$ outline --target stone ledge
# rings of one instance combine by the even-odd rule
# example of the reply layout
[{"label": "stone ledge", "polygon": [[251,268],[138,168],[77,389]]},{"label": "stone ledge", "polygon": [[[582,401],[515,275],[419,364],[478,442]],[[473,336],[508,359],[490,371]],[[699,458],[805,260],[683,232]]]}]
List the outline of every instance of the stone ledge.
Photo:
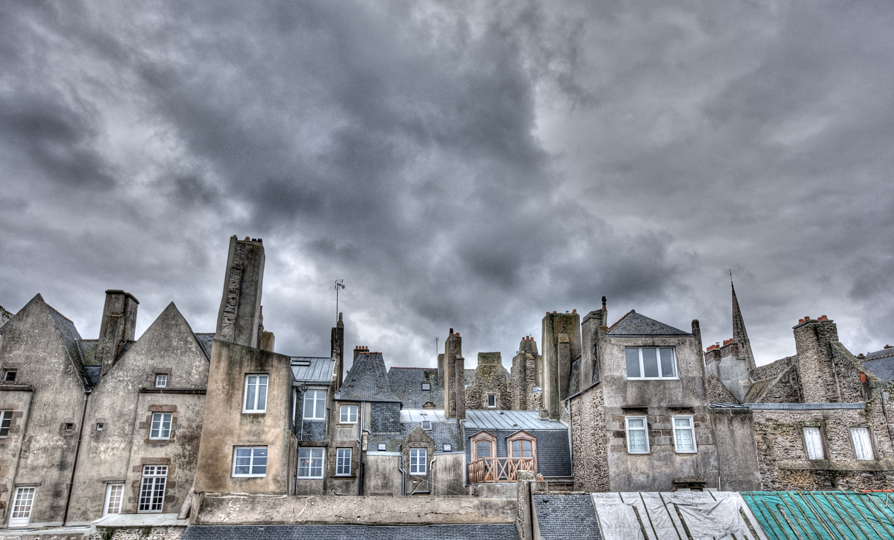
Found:
[{"label": "stone ledge", "polygon": [[783,470],[806,470],[829,471],[854,472],[877,472],[894,471],[894,463],[890,460],[859,462],[831,462],[827,460],[813,460],[811,461],[794,461],[788,462],[784,461],[777,463],[777,468]]}]

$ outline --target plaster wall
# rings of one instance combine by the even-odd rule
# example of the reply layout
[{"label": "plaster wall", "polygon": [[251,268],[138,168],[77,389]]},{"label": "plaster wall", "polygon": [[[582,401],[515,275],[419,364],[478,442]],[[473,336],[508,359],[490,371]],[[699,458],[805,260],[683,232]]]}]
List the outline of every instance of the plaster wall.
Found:
[{"label": "plaster wall", "polygon": [[14,490],[13,480],[16,476],[18,464],[16,457],[20,455],[22,445],[28,420],[33,393],[31,389],[21,385],[14,385],[0,384],[0,410],[13,412],[10,428],[7,437],[0,440],[0,516],[2,516],[2,526],[5,526],[7,513]]},{"label": "plaster wall", "polygon": [[561,407],[560,402],[568,397],[568,387],[571,370],[571,362],[581,355],[581,335],[580,316],[576,313],[547,313],[542,321],[542,357],[543,371],[542,382],[543,394],[542,398],[543,408],[547,410],[550,418],[558,419]]},{"label": "plaster wall", "polygon": [[[364,475],[364,493],[369,496],[389,495],[397,497],[401,497],[401,489],[402,477],[398,468],[401,462],[397,452],[393,455],[369,454],[364,455],[365,468]],[[404,470],[408,470],[409,464],[403,463]]]},{"label": "plaster wall", "polygon": [[714,409],[711,414],[716,440],[718,460],[722,465],[718,468],[719,476],[720,491],[755,491],[761,489],[757,449],[753,424],[753,415],[750,410],[734,409]]},{"label": "plaster wall", "polygon": [[432,493],[433,496],[456,496],[465,494],[464,474],[466,465],[464,453],[450,453],[448,454],[436,454],[436,460],[433,466]]}]

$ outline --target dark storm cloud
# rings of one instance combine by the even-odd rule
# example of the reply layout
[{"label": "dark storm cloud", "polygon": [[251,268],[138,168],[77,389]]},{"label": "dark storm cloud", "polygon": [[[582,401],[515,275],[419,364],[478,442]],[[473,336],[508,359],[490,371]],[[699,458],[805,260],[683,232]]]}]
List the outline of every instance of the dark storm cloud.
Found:
[{"label": "dark storm cloud", "polygon": [[0,206],[0,305],[17,310],[37,291],[76,322],[85,336],[96,335],[104,288],[126,288],[141,298],[142,328],[173,299],[197,331],[213,329],[229,234],[265,238],[265,322],[283,353],[325,354],[335,313],[333,279],[346,279],[339,306],[347,314],[347,344],[369,344],[395,363],[419,364],[433,360],[435,338],[452,326],[462,331],[469,359],[479,350],[500,350],[507,361],[524,334],[538,337],[543,311],[597,308],[606,294],[613,320],[632,308],[684,329],[698,316],[708,343],[730,335],[728,270],[732,268],[758,358],[765,361],[792,352],[791,322],[821,311],[840,321],[842,338],[856,353],[891,341],[892,286],[894,108],[891,104],[894,8],[882,1],[850,5],[756,2],[696,7],[648,2],[392,2],[165,2],[139,7],[89,3],[7,3],[0,7]]}]

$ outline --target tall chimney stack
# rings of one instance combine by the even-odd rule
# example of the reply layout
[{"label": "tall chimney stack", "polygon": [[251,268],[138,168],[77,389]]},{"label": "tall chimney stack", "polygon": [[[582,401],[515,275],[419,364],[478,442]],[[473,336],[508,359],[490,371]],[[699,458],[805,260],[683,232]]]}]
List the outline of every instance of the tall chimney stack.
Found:
[{"label": "tall chimney stack", "polygon": [[139,301],[131,294],[121,290],[107,290],[100,331],[99,340],[96,356],[102,367],[101,376],[105,376],[114,364],[117,357],[126,342],[134,340],[136,320]]},{"label": "tall chimney stack", "polygon": [[260,325],[262,320],[260,307],[265,259],[263,244],[260,239],[251,239],[239,240],[235,235],[230,238],[229,250],[222,297],[216,329],[216,339],[259,349],[261,344]]},{"label": "tall chimney stack", "polygon": [[[334,389],[337,391],[340,387],[342,383],[344,374],[344,330],[343,315],[340,311],[336,327],[333,327],[331,333],[331,356],[335,361],[335,371],[337,378]],[[356,358],[356,349],[355,356]]]}]

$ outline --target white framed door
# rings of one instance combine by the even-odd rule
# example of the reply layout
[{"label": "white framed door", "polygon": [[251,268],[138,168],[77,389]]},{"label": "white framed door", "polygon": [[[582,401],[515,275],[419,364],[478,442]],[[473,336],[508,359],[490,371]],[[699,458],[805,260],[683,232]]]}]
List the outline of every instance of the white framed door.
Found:
[{"label": "white framed door", "polygon": [[30,522],[31,512],[34,500],[36,487],[20,487],[16,489],[9,524],[9,528],[22,527],[27,527]]},{"label": "white framed door", "polygon": [[124,484],[119,483],[117,484],[109,483],[107,487],[104,505],[103,518],[111,514],[118,514],[121,512],[124,490]]}]

